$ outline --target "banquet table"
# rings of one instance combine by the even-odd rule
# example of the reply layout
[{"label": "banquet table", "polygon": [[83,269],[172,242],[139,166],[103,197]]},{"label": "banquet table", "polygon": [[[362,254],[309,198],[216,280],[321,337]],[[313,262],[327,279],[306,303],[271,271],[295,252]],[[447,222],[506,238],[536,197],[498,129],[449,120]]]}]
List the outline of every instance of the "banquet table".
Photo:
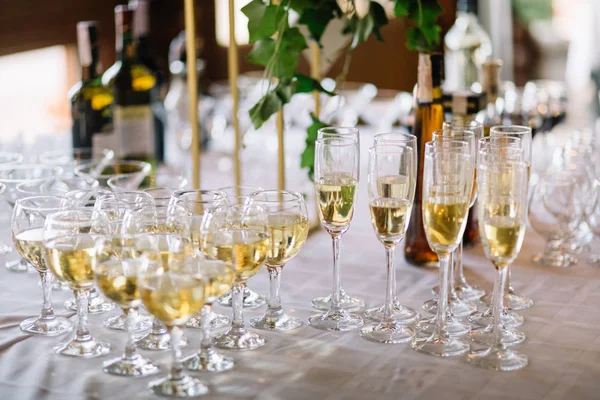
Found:
[{"label": "banquet table", "polygon": [[[513,267],[512,279],[515,289],[534,298],[535,306],[521,312],[527,321],[520,329],[526,333],[528,340],[517,349],[529,356],[529,365],[522,370],[511,372],[497,372],[479,369],[468,365],[463,357],[438,358],[415,352],[408,344],[389,345],[372,343],[362,339],[357,331],[342,333],[319,331],[307,325],[293,332],[260,332],[268,339],[265,347],[247,352],[223,351],[236,358],[236,368],[224,373],[196,373],[211,389],[204,399],[309,399],[313,400],[474,399],[600,399],[600,270],[585,263],[586,254],[579,255],[579,263],[569,268],[561,269],[538,266],[530,262],[532,256],[543,249],[544,240],[528,227],[523,248]],[[109,355],[91,359],[79,359],[54,354],[52,346],[66,339],[67,335],[50,338],[31,336],[20,331],[19,324],[23,319],[37,315],[42,305],[37,273],[12,273],[0,266],[0,399],[148,399],[157,398],[147,390],[148,383],[157,377],[129,378],[112,376],[102,372],[102,362],[120,355],[126,341],[126,333],[104,329],[101,321],[119,311],[89,316],[89,327],[94,336],[112,343],[113,349]],[[349,231],[343,236],[341,259],[343,268],[342,279],[346,291],[365,300],[368,306],[381,304],[384,298],[386,274],[384,248],[376,239],[370,224],[366,200],[366,174],[362,174],[355,216]],[[306,320],[313,312],[310,299],[331,292],[332,272],[331,238],[319,229],[310,236],[302,251],[284,269],[281,288],[283,305],[287,312]],[[406,263],[399,247],[396,259],[398,297],[402,303],[417,309],[432,296],[431,289],[438,281],[438,270],[412,267]],[[480,245],[465,251],[466,277],[472,283],[491,291],[494,272]],[[262,293],[268,293],[268,276],[264,268],[248,282],[251,288]],[[66,291],[53,291],[55,310],[61,316],[75,317],[63,307],[63,302],[72,295]],[[161,364],[161,374],[166,373],[171,359],[171,352],[140,352]],[[184,329],[191,345],[183,349],[185,356],[198,349],[201,337],[200,330]],[[8,211],[4,204],[0,214],[0,239],[10,242]],[[245,311],[246,320],[265,311],[261,309]],[[216,183],[204,178],[204,185],[214,187],[222,186],[228,182]],[[591,243],[592,250],[600,251],[600,242]],[[230,313],[230,309],[216,306],[216,311]],[[0,258],[2,265],[9,256]]]}]

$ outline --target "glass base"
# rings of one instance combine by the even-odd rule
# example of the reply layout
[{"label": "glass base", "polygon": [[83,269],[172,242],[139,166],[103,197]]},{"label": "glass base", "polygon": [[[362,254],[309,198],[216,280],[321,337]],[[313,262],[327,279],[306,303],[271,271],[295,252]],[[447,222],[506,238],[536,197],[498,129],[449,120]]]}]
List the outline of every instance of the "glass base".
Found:
[{"label": "glass base", "polygon": [[204,349],[182,360],[187,370],[194,371],[224,372],[232,369],[235,365],[234,359],[230,357],[221,354],[213,348]]},{"label": "glass base", "polygon": [[373,342],[391,344],[404,343],[412,340],[415,335],[415,330],[411,328],[398,323],[385,324],[384,322],[379,324],[371,324],[361,328],[361,336],[366,339]]},{"label": "glass base", "polygon": [[266,339],[262,336],[254,332],[244,331],[240,333],[234,333],[231,329],[223,334],[218,335],[212,338],[212,344],[217,347],[226,349],[241,350],[253,350],[261,347],[265,345]]},{"label": "glass base", "polygon": [[[482,296],[486,295],[485,290],[472,286],[466,282],[461,283],[456,283],[454,288],[458,298],[464,301],[472,301],[479,300]],[[439,285],[432,288],[432,292],[436,297],[439,292]]]},{"label": "glass base", "polygon": [[528,357],[525,355],[510,349],[505,349],[493,348],[469,353],[467,357],[467,362],[472,365],[481,368],[498,371],[513,371],[523,368],[528,365]]},{"label": "glass base", "polygon": [[54,347],[55,352],[60,355],[89,358],[102,356],[110,352],[111,345],[107,342],[97,340],[91,337],[89,340],[83,341],[72,340],[68,342],[59,344]]},{"label": "glass base", "polygon": [[[527,309],[533,306],[534,302],[532,299],[524,295],[520,295],[513,292],[515,291],[509,291],[509,293],[505,293],[504,298],[504,304],[507,309],[511,311],[518,311],[522,310]],[[491,294],[486,294],[488,295],[482,297],[481,301],[488,306],[491,304]]]},{"label": "glass base", "polygon": [[549,254],[545,253],[540,253],[532,256],[532,261],[534,264],[551,267],[567,268],[577,263],[577,259],[565,253],[553,253]]},{"label": "glass base", "polygon": [[[491,308],[480,312],[473,313],[468,319],[472,323],[480,327],[484,328],[494,324],[492,312]],[[511,312],[505,309],[502,315],[502,324],[507,328],[515,328],[523,325],[525,321],[525,318],[517,313]]]},{"label": "glass base", "polygon": [[596,266],[596,267],[600,266],[600,254],[592,254],[586,260],[589,265]]},{"label": "glass base", "polygon": [[[495,343],[495,334],[496,330],[494,324],[487,327],[473,330],[469,333],[469,337],[473,342],[481,344],[488,347],[493,347]],[[503,327],[501,341],[504,346],[515,346],[524,343],[526,339],[526,336],[523,332]]]},{"label": "glass base", "polygon": [[[211,312],[209,317],[210,319],[210,330],[220,329],[228,326],[231,324],[231,320],[226,315],[218,313]],[[201,329],[202,325],[201,321],[202,319],[199,314],[190,319],[185,325],[185,327],[195,329]]]},{"label": "glass base", "polygon": [[[116,308],[116,305],[112,302],[106,300],[98,296],[99,297],[90,298],[88,306],[88,313],[93,314],[97,314],[107,312],[112,310]],[[75,298],[72,298],[65,301],[64,305],[66,309],[77,312],[77,306]],[[115,329],[114,327],[109,329]]]},{"label": "glass base", "polygon": [[[397,323],[407,325],[411,324],[417,321],[419,317],[418,312],[411,308],[400,304],[396,302],[394,305],[393,312],[394,318]],[[383,319],[384,306],[380,306],[367,309],[364,313],[364,317],[372,321],[379,322]]]},{"label": "glass base", "polygon": [[[161,333],[150,333],[140,340],[136,342],[136,347],[146,350],[155,351],[159,351],[171,349],[171,341],[169,333],[165,331]],[[180,347],[183,348],[187,346],[189,342],[186,336],[181,336],[180,343]]]},{"label": "glass base", "polygon": [[[464,301],[457,298],[449,298],[448,304],[448,308],[449,312],[452,316],[459,317],[465,317],[477,311],[477,307],[475,303],[470,301]],[[438,301],[436,299],[432,299],[427,301],[422,305],[422,309],[427,312],[431,314],[436,314]]]},{"label": "glass base", "polygon": [[309,317],[309,324],[314,328],[327,331],[349,331],[358,329],[363,326],[364,322],[360,316],[346,312],[347,311],[342,309],[338,311],[329,311],[325,313],[316,314]]},{"label": "glass base", "polygon": [[0,243],[0,255],[6,254],[12,252],[13,250],[14,249],[10,246],[4,243]]},{"label": "glass base", "polygon": [[[59,291],[64,291],[71,290],[69,285],[67,283],[57,280],[59,279],[54,279],[52,283],[52,290]],[[40,285],[41,287],[41,283],[40,281]]]},{"label": "glass base", "polygon": [[262,316],[253,318],[249,321],[251,326],[257,329],[275,331],[289,331],[298,329],[304,325],[301,319],[295,317],[291,317],[284,313],[282,313],[276,317],[272,317],[265,314]]},{"label": "glass base", "polygon": [[205,384],[200,379],[186,375],[179,379],[173,379],[170,375],[164,378],[150,382],[149,388],[155,395],[167,397],[198,397],[206,394],[210,391]]},{"label": "glass base", "polygon": [[20,260],[15,260],[6,262],[5,264],[6,270],[7,268],[10,272],[14,272],[21,273],[28,272],[30,268],[29,264],[24,260],[22,259],[18,259]]},{"label": "glass base", "polygon": [[[365,308],[365,303],[362,299],[354,297],[348,295],[342,290],[340,294],[340,302],[339,307],[344,310],[350,312],[355,312],[361,310]],[[328,311],[331,306],[331,295],[315,298],[311,301],[312,307],[320,311]]]},{"label": "glass base", "polygon": [[[103,321],[103,326],[108,329],[127,331],[126,318],[125,314],[121,313],[120,315],[107,318]],[[145,331],[150,330],[152,325],[152,319],[148,316],[140,315],[136,318],[134,330],[137,333]]]},{"label": "glass base", "polygon": [[59,317],[49,318],[43,318],[39,317],[28,318],[20,323],[20,329],[24,332],[44,336],[56,336],[73,330],[74,326],[72,322],[64,318]]},{"label": "glass base", "polygon": [[[451,316],[447,316],[445,323],[444,328],[450,337],[459,337],[467,335],[471,329],[471,325],[467,322],[465,322],[457,318]],[[431,335],[434,333],[436,325],[436,316],[421,319],[415,324],[415,328],[420,332],[427,335]]]},{"label": "glass base", "polygon": [[158,373],[160,368],[150,360],[145,358],[138,354],[130,359],[120,358],[107,361],[103,363],[103,371],[109,374],[120,376],[131,376],[135,377],[146,376]]},{"label": "glass base", "polygon": [[460,338],[441,336],[436,333],[429,336],[419,337],[414,338],[411,343],[411,347],[418,352],[440,357],[449,357],[462,355],[468,352],[470,348],[469,343],[465,340]]},{"label": "glass base", "polygon": [[[243,307],[246,308],[257,308],[262,306],[266,304],[267,300],[265,296],[261,295],[246,287],[244,290]],[[222,306],[228,307],[232,307],[232,292],[231,290],[217,300],[217,303]]]}]

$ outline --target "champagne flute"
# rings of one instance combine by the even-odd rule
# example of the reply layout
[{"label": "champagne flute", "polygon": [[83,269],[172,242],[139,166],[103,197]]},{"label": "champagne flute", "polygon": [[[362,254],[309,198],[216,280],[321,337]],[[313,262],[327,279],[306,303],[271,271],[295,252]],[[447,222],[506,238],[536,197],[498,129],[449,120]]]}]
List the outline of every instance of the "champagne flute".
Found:
[{"label": "champagne flute", "polygon": [[[195,250],[202,254],[200,235],[201,222],[205,211],[214,208],[215,206],[228,204],[227,196],[224,192],[216,190],[197,190],[193,189],[175,191],[171,197],[170,204],[175,205],[184,209],[188,216],[182,223],[182,229],[188,230]],[[211,310],[209,316],[211,329],[219,329],[230,325],[231,321],[226,315],[215,312]],[[185,325],[189,328],[202,329],[202,315],[191,317]]]},{"label": "champagne flute", "polygon": [[[104,251],[100,248],[96,267],[94,271],[97,284],[103,294],[120,306],[127,315],[127,329],[129,337],[123,355],[119,358],[103,362],[103,371],[112,375],[125,376],[145,376],[157,373],[160,368],[150,360],[142,356],[136,352],[135,333],[135,317],[132,311],[138,309],[141,304],[141,297],[138,283],[139,277],[147,268],[150,261],[148,259],[142,260],[126,259],[111,259],[101,260],[100,255]],[[104,245],[103,240],[96,242],[96,248]],[[107,245],[113,247],[109,239]]]},{"label": "champagne flute", "polygon": [[[360,160],[360,134],[358,128],[348,127],[326,127],[318,130],[317,139],[330,138],[341,138],[339,137],[354,139],[357,143],[357,159]],[[348,295],[345,291],[340,276],[340,290],[339,307],[349,312],[353,312],[361,310],[365,308],[365,303],[363,299],[353,296]],[[315,309],[322,311],[327,311],[330,309],[333,295],[333,293],[323,297],[314,298],[311,303]],[[360,170],[357,174],[357,180],[359,177]],[[375,313],[374,317],[377,318],[378,314]],[[406,312],[411,310],[402,310]]]},{"label": "champagne flute", "polygon": [[[415,136],[408,133],[394,132],[388,133],[381,133],[374,135],[374,146],[385,145],[395,145],[417,149],[417,141]],[[400,303],[395,296],[394,301],[393,312],[396,322],[406,324],[414,323],[419,318],[419,314],[413,309]],[[403,176],[399,180],[397,175],[392,175],[389,177],[383,177],[379,178],[383,189],[391,193],[397,190],[405,191],[406,183]],[[382,321],[384,312],[385,305],[382,305],[366,309],[364,313],[365,317],[376,322]],[[392,278],[392,293],[396,296],[396,280]],[[415,160],[414,169],[414,174],[416,177],[418,165]]]},{"label": "champagne flute", "polygon": [[54,278],[52,274],[48,269],[48,265],[44,257],[43,239],[44,223],[47,216],[53,212],[60,211],[63,205],[62,198],[55,196],[34,196],[20,199],[16,203],[12,213],[11,228],[13,240],[16,249],[21,256],[36,268],[40,276],[43,294],[43,307],[41,313],[38,317],[29,318],[20,323],[20,329],[25,332],[46,336],[54,336],[73,330],[73,324],[65,318],[55,316],[52,304],[52,285]]},{"label": "champagne flute", "polygon": [[439,256],[440,282],[439,302],[436,317],[436,324],[432,334],[414,339],[411,344],[412,348],[420,352],[443,357],[460,355],[468,352],[469,344],[464,339],[451,336],[446,328],[448,310],[447,308],[449,281],[449,270],[451,266],[451,253],[457,248],[465,230],[473,183],[473,159],[469,148],[465,149],[464,143],[456,142],[430,142],[425,144],[425,159],[423,181],[423,220],[427,240],[430,246]]},{"label": "champagne flute", "polygon": [[[462,270],[462,249],[463,237],[457,248],[453,253],[451,257],[452,261],[452,267],[449,272],[449,283],[450,281],[448,304],[450,315],[457,317],[464,317],[469,315],[477,310],[476,304],[472,301],[459,298],[455,290],[454,281],[454,272],[460,267]],[[473,131],[463,128],[455,127],[451,128],[449,127],[441,130],[434,131],[432,135],[433,141],[438,142],[456,142],[468,143],[470,156],[475,160],[477,153],[477,142],[476,137]],[[434,314],[437,312],[437,306],[438,302],[435,298],[424,303],[422,307],[425,311]],[[476,200],[476,186],[474,183],[469,207],[472,208]],[[475,162],[473,168],[474,178],[476,175]],[[439,285],[432,291],[439,291]]]},{"label": "champagne flute", "polygon": [[152,392],[157,395],[171,397],[194,397],[208,393],[208,389],[201,380],[186,374],[181,359],[181,349],[179,345],[183,326],[187,320],[199,311],[204,306],[205,292],[205,285],[203,277],[199,274],[195,259],[187,259],[169,263],[169,269],[165,269],[162,264],[155,264],[139,277],[139,286],[143,304],[148,311],[165,325],[171,337],[173,359],[169,375],[156,381],[150,382],[149,387]]},{"label": "champagne flute", "polygon": [[[514,125],[515,126],[495,126],[490,129],[490,137],[494,138],[498,137],[503,138],[508,137],[521,139],[521,147],[523,151],[523,161],[527,166],[528,186],[529,184],[532,156],[532,131],[530,127]],[[509,267],[505,297],[505,303],[509,310],[516,311],[530,308],[533,304],[533,300],[527,296],[517,293],[512,286],[511,281],[511,273]],[[491,293],[490,295],[482,297],[482,301],[489,305],[491,301]]]},{"label": "champagne flute", "polygon": [[242,301],[244,289],[249,279],[257,273],[266,259],[270,243],[267,226],[267,215],[265,209],[256,205],[225,205],[207,211],[202,223],[201,232],[202,250],[207,258],[232,264],[235,270],[236,277],[233,286],[233,316],[231,326],[228,331],[213,338],[213,344],[222,348],[241,350],[252,350],[263,346],[266,342],[265,338],[254,332],[246,330],[244,322]]},{"label": "champagne flute", "polygon": [[397,244],[403,239],[407,228],[414,199],[416,184],[416,166],[417,160],[415,142],[410,141],[402,145],[390,145],[382,144],[372,147],[369,152],[369,171],[368,175],[369,203],[372,224],[378,239],[385,247],[387,264],[387,275],[386,296],[383,317],[379,323],[367,325],[361,329],[361,336],[365,339],[379,343],[401,343],[409,341],[414,337],[415,333],[413,329],[405,326],[397,320],[394,314],[394,302],[396,297],[394,281],[395,277],[394,254]]},{"label": "champagne flute", "polygon": [[[462,256],[464,239],[459,245],[453,256],[453,268],[452,273],[454,279],[450,279],[453,286],[453,290],[460,299],[465,300],[478,300],[486,294],[484,290],[471,285],[467,281],[464,275],[463,257]],[[460,133],[461,131],[466,130],[473,132],[475,137],[474,151],[477,155],[478,140],[484,136],[484,128],[481,122],[474,120],[467,120],[460,118],[454,118],[450,121],[443,121],[442,129],[448,129],[452,132]],[[476,199],[476,185],[474,185],[474,195],[470,206],[471,212],[477,213],[474,208]],[[457,137],[456,133],[451,136]]]},{"label": "champagne flute", "polygon": [[79,357],[94,357],[106,354],[110,351],[110,344],[106,342],[97,340],[91,336],[87,326],[88,304],[89,292],[94,283],[94,270],[96,263],[96,251],[93,237],[91,233],[92,223],[92,210],[73,210],[71,211],[62,211],[51,214],[47,217],[44,225],[43,244],[45,248],[45,255],[49,268],[59,280],[67,282],[74,292],[77,300],[77,306],[78,321],[74,337],[68,342],[59,344],[54,348],[57,354]]},{"label": "champagne flute", "polygon": [[276,190],[262,190],[249,195],[248,204],[255,204],[264,208],[267,214],[267,222],[270,239],[270,244],[265,264],[269,274],[270,292],[267,311],[264,315],[251,319],[250,324],[257,329],[287,331],[298,329],[303,325],[302,320],[296,317],[291,317],[285,313],[281,304],[280,290],[281,276],[284,266],[300,252],[308,237],[308,213],[305,201],[301,194],[295,192]]},{"label": "champagne flute", "polygon": [[354,213],[354,207],[356,199],[356,189],[359,177],[359,145],[355,139],[342,135],[338,137],[330,137],[319,139],[315,142],[315,189],[318,202],[318,213],[322,224],[332,238],[333,248],[333,294],[328,312],[312,315],[309,319],[309,324],[315,328],[323,330],[346,331],[360,328],[363,324],[363,320],[360,316],[350,313],[340,306],[341,291],[341,275],[339,259],[341,237],[348,229]]},{"label": "champagne flute", "polygon": [[[0,164],[0,182],[6,186],[6,190],[3,196],[12,209],[21,195],[16,189],[17,185],[23,182],[50,178],[60,176],[63,171],[61,167],[54,167],[43,164],[16,164],[12,163]],[[5,267],[12,272],[28,272],[28,263],[21,257],[17,260],[13,260],[5,262]]]},{"label": "champagne flute", "polygon": [[493,294],[494,298],[494,325],[485,329],[485,333],[489,338],[491,347],[470,353],[467,358],[468,362],[478,367],[501,371],[517,370],[526,366],[528,362],[527,356],[507,348],[503,340],[502,311],[504,307],[504,295],[508,277],[508,266],[515,260],[522,246],[526,225],[528,186],[529,180],[527,163],[502,160],[494,157],[480,160],[478,179],[478,193],[480,201],[478,208],[481,235],[486,255],[498,270],[495,281]]},{"label": "champagne flute", "polygon": [[[258,186],[228,186],[217,189],[225,194],[230,204],[244,204],[248,198],[250,194],[264,189]],[[268,302],[265,296],[259,294],[247,287],[244,290],[243,308],[257,308],[262,306]],[[219,306],[231,307],[232,303],[232,292],[231,290],[218,299]]]},{"label": "champagne flute", "polygon": [[216,299],[231,288],[235,280],[235,272],[231,264],[217,260],[199,259],[198,265],[200,274],[204,277],[206,294],[205,297],[205,304],[202,310],[202,325],[203,332],[200,351],[193,354],[187,357],[183,360],[185,366],[188,370],[195,371],[203,370],[213,372],[221,372],[229,370],[233,368],[235,364],[234,359],[222,354],[212,346],[211,339],[210,309]]}]

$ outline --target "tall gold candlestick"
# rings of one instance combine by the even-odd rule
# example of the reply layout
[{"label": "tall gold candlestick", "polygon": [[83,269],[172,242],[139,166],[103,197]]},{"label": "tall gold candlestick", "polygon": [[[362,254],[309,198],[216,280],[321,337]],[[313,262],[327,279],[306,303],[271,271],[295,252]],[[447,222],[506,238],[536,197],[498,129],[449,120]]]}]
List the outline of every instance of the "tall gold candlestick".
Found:
[{"label": "tall gold candlestick", "polygon": [[237,84],[239,74],[238,49],[235,34],[235,0],[229,0],[229,37],[228,60],[228,67],[229,81],[232,98],[232,122],[234,133],[234,152],[233,156],[234,170],[234,183],[238,191],[237,196],[242,195],[239,192],[239,187],[241,184],[241,170],[240,153],[241,141],[239,121],[238,117],[239,107],[239,91]]},{"label": "tall gold candlestick", "polygon": [[194,0],[184,0],[186,40],[187,72],[189,99],[189,112],[190,124],[192,131],[192,141],[191,145],[192,149],[192,184],[195,189],[200,189],[200,151],[198,105],[197,65],[196,42],[195,16],[194,7]]},{"label": "tall gold candlestick", "polygon": [[283,108],[277,112],[276,116],[276,120],[278,143],[278,190],[285,190],[285,157],[284,134],[284,117]]},{"label": "tall gold candlestick", "polygon": [[[311,77],[319,82],[321,79],[320,67],[321,61],[321,57],[319,45],[315,40],[311,40],[309,44],[310,45],[311,59],[310,65]],[[315,105],[314,112],[315,116],[319,119],[320,111],[320,96],[319,92],[315,90],[313,93],[313,97]]]}]

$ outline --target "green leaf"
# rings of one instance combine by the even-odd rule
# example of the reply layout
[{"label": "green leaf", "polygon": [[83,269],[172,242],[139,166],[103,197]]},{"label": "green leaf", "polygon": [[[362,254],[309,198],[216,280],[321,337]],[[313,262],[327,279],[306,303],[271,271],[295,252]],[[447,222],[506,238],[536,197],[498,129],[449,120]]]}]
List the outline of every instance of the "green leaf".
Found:
[{"label": "green leaf", "polygon": [[260,101],[248,111],[252,122],[255,129],[259,129],[268,118],[279,110],[283,105],[279,97],[274,90],[266,93]]},{"label": "green leaf", "polygon": [[388,19],[384,8],[378,3],[372,1],[370,4],[370,8],[369,12],[373,17],[374,25],[373,29],[373,33],[379,41],[383,42],[384,40],[383,36],[381,35],[380,28],[388,23]]},{"label": "green leaf", "polygon": [[242,8],[242,12],[248,17],[248,22],[249,42],[253,43],[254,42],[261,39],[270,37],[276,33],[283,17],[286,15],[284,8],[277,5],[266,5],[260,0],[254,0]]},{"label": "green leaf", "polygon": [[307,132],[306,145],[305,149],[301,155],[301,168],[308,168],[308,176],[312,181],[314,177],[314,168],[315,146],[315,142],[318,137],[318,130],[322,128],[327,127],[327,125],[321,121],[312,113],[310,114],[313,123],[307,128]]},{"label": "green leaf", "polygon": [[297,23],[306,25],[312,37],[315,41],[319,42],[328,24],[334,17],[334,13],[332,9],[324,7],[319,8],[308,8],[304,9]]},{"label": "green leaf", "polygon": [[282,103],[282,105],[289,103],[289,102],[296,91],[296,82],[289,79],[282,79],[279,83],[275,89],[275,91]]},{"label": "green leaf", "polygon": [[294,77],[296,80],[296,84],[295,93],[307,93],[317,91],[328,94],[330,96],[336,95],[335,94],[323,88],[321,84],[316,80],[312,78],[302,74],[295,74]]},{"label": "green leaf", "polygon": [[290,0],[290,8],[295,11],[299,14],[301,15],[307,7],[308,8],[314,8],[318,5],[318,1],[320,0]]},{"label": "green leaf", "polygon": [[256,42],[250,52],[247,56],[247,60],[252,63],[255,64],[266,66],[273,55],[275,51],[275,40],[271,38],[264,38]]},{"label": "green leaf", "polygon": [[399,18],[402,18],[407,16],[409,11],[411,0],[395,0],[394,11],[394,15]]},{"label": "green leaf", "polygon": [[432,51],[432,47],[430,43],[426,37],[420,29],[416,27],[412,27],[407,30],[406,34],[407,40],[407,49],[422,52]]},{"label": "green leaf", "polygon": [[359,20],[356,14],[351,18],[355,19],[355,17],[358,21],[354,30],[354,34],[352,39],[351,46],[352,49],[356,48],[359,44],[366,41],[372,32],[374,25],[374,19],[370,13],[363,18]]},{"label": "green leaf", "polygon": [[273,68],[273,76],[280,78],[292,78],[297,69],[300,53],[308,47],[305,39],[298,28],[290,28],[285,31],[281,40],[281,45],[276,62]]}]

